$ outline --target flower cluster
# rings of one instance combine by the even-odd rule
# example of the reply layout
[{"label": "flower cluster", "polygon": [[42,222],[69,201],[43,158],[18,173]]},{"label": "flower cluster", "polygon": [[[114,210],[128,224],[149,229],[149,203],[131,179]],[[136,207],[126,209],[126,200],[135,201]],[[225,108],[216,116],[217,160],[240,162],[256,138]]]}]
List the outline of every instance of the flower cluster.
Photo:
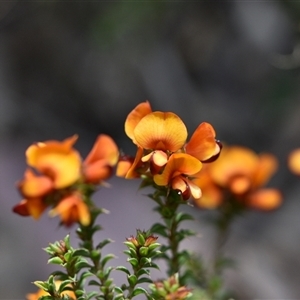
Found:
[{"label": "flower cluster", "polygon": [[152,294],[150,295],[154,298],[152,299],[161,300],[184,300],[189,298],[192,294],[191,295],[191,290],[189,289],[185,286],[181,286],[178,279],[178,274],[175,274],[166,280],[162,281],[157,281],[153,283],[150,287]]},{"label": "flower cluster", "polygon": [[282,196],[278,189],[270,188],[262,188],[275,172],[278,164],[277,159],[271,154],[266,153],[262,154],[257,154],[248,148],[239,146],[223,147],[220,157],[213,163],[205,166],[201,172],[196,175],[195,183],[201,187],[202,191],[202,197],[194,201],[200,208],[213,209],[220,206],[224,201],[228,197],[236,199],[241,204],[248,207],[261,210],[271,210],[276,208],[282,203]]},{"label": "flower cluster", "polygon": [[[50,293],[45,291],[45,290],[41,288],[35,293],[30,293],[26,295],[26,300],[38,300],[42,297],[48,296],[49,297],[51,296]],[[73,291],[70,291],[66,290],[61,293],[62,296],[66,296],[68,300],[75,300],[76,298],[76,297]],[[61,281],[57,281],[54,281],[53,288],[55,290],[59,290],[61,287]]]},{"label": "flower cluster", "polygon": [[12,209],[13,211],[23,216],[31,216],[35,219],[38,219],[47,207],[51,207],[50,216],[60,215],[61,220],[64,225],[71,226],[75,221],[87,226],[90,222],[90,213],[85,200],[88,190],[92,191],[98,185],[111,176],[112,172],[112,168],[117,162],[119,153],[116,145],[112,138],[106,135],[99,135],[92,149],[84,161],[78,151],[72,148],[77,139],[75,135],[60,142],[53,140],[34,144],[29,147],[26,152],[26,159],[28,166],[25,172],[24,177],[17,185],[20,193],[24,199]]},{"label": "flower cluster", "polygon": [[185,125],[178,115],[171,112],[152,111],[149,102],[143,102],[136,106],[129,114],[125,122],[125,131],[127,135],[137,147],[137,152],[135,158],[131,159],[126,156],[121,157],[117,169],[117,175],[126,178],[151,178],[157,186],[164,186],[180,192],[185,200],[189,199],[191,196],[196,199],[201,198],[201,191],[199,187],[193,183],[192,176],[196,174],[201,170],[203,162],[213,161],[219,154],[221,149],[220,144],[215,138],[215,132],[213,127],[208,123],[201,123],[193,134],[187,143],[188,132]]}]

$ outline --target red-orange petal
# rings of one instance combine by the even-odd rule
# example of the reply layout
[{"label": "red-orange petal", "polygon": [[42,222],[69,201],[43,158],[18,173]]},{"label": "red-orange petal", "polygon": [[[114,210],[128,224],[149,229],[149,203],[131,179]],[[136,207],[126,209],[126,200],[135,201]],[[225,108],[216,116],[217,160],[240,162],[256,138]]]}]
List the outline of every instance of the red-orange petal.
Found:
[{"label": "red-orange petal", "polygon": [[245,176],[237,176],[231,179],[229,183],[229,187],[233,194],[242,194],[249,190],[251,186],[251,181],[249,177]]},{"label": "red-orange petal", "polygon": [[280,192],[276,189],[270,189],[263,189],[256,191],[252,193],[247,197],[247,201],[246,203],[249,207],[260,210],[267,211],[272,210],[277,208],[281,205],[282,201],[282,196]]},{"label": "red-orange petal", "polygon": [[268,182],[270,178],[276,171],[278,167],[278,163],[277,159],[274,155],[265,153],[267,154],[263,154],[259,155],[259,159],[257,169],[254,175],[253,182],[253,187],[259,187],[264,185]]},{"label": "red-orange petal", "polygon": [[193,134],[191,138],[185,147],[187,153],[197,158],[202,161],[208,160],[210,158],[218,154],[221,149],[219,145],[215,139],[216,134],[214,129],[209,123],[203,122],[198,127]]},{"label": "red-orange petal", "polygon": [[53,182],[49,177],[45,176],[39,176],[35,175],[31,169],[27,169],[24,175],[24,179],[18,183],[18,187],[22,195],[26,198],[41,197],[52,191],[54,187]]},{"label": "red-orange petal", "polygon": [[80,222],[82,225],[86,226],[90,224],[90,213],[88,208],[79,195],[75,194],[71,194],[60,201],[57,206],[52,209],[49,213],[51,217],[58,215],[60,215],[60,217],[63,223],[67,226],[69,226],[76,222]]},{"label": "red-orange petal", "polygon": [[162,186],[166,186],[170,184],[171,178],[173,178],[179,175],[183,174],[188,176],[193,175],[200,171],[202,166],[202,164],[199,160],[192,156],[185,153],[174,153],[169,159],[162,173],[163,174],[158,174],[154,175],[154,181],[157,185]]},{"label": "red-orange petal", "polygon": [[31,198],[29,199],[24,199],[18,204],[13,208],[13,212],[14,212],[22,216],[31,216],[35,219],[39,219],[39,218],[44,211],[47,207],[47,206],[41,198]]},{"label": "red-orange petal", "polygon": [[13,210],[13,212],[18,214],[22,216],[30,216],[27,206],[27,199],[23,199],[21,202],[14,206],[12,210]]},{"label": "red-orange petal", "polygon": [[133,132],[136,126],[140,121],[143,117],[152,112],[152,110],[149,102],[147,101],[145,102],[143,102],[136,106],[129,114],[126,119],[125,124],[125,132],[129,138],[133,140],[134,144],[135,142],[136,144]]},{"label": "red-orange petal", "polygon": [[141,159],[143,155],[143,148],[138,147],[137,150],[137,152],[134,161],[128,171],[125,177],[127,179],[131,179],[140,177],[140,173],[138,173],[137,169],[141,166],[143,162],[142,163]]},{"label": "red-orange petal", "polygon": [[175,152],[182,148],[186,140],[187,136],[187,130],[185,125],[181,119],[175,114],[170,112],[154,112],[145,116],[137,125],[134,130],[134,136],[137,144],[144,149],[148,149],[168,151]]},{"label": "red-orange petal", "polygon": [[129,160],[123,160],[121,159],[118,163],[116,169],[116,176],[121,177],[125,177],[128,172],[130,169],[133,163],[133,161]]},{"label": "red-orange petal", "polygon": [[90,165],[98,161],[99,160],[106,160],[107,164],[111,166],[113,166],[117,163],[119,154],[118,148],[116,144],[113,139],[109,136],[104,134],[102,134],[98,136],[96,141],[92,149],[84,161],[84,165]]},{"label": "red-orange petal", "polygon": [[104,180],[108,179],[112,174],[113,168],[109,165],[108,165],[106,160],[102,159],[104,160],[99,160],[89,165],[84,166],[84,172],[83,170],[84,180],[87,183],[97,184]]}]

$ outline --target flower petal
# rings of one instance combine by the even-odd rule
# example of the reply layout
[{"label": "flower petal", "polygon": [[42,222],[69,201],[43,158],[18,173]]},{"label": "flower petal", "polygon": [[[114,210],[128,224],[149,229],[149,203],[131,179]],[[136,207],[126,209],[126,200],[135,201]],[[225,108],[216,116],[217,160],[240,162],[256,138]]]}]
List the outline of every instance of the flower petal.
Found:
[{"label": "flower petal", "polygon": [[129,138],[133,140],[134,144],[135,142],[136,144],[133,132],[136,126],[140,121],[143,117],[152,112],[152,110],[149,102],[147,101],[145,102],[143,102],[136,106],[129,114],[126,119],[125,124],[125,132]]},{"label": "flower petal", "polygon": [[256,209],[266,211],[272,210],[277,208],[281,205],[282,201],[282,196],[280,192],[276,189],[262,189],[257,191],[250,194],[247,198],[247,200],[246,204],[250,207]]},{"label": "flower petal", "polygon": [[250,149],[238,146],[233,146],[229,147],[224,147],[221,152],[220,157],[214,162],[210,164],[210,174],[214,182],[219,185],[225,187],[230,184],[232,179],[237,176],[244,176],[252,178],[257,168],[259,158],[257,154]]},{"label": "flower petal", "polygon": [[165,151],[169,150],[170,151],[175,152],[182,148],[186,140],[187,136],[187,130],[185,125],[181,119],[175,114],[170,112],[154,112],[145,116],[137,125],[134,130],[134,136],[137,144],[141,147],[145,149],[161,150]]},{"label": "flower petal", "polygon": [[218,207],[221,203],[222,201],[222,193],[220,187],[215,184],[209,172],[211,165],[212,164],[205,164],[201,170],[201,171],[194,175],[193,176],[193,183],[200,187],[201,191],[202,191],[202,195],[199,199],[195,199],[194,203],[199,207],[205,209],[214,209]]},{"label": "flower petal", "polygon": [[92,149],[84,161],[84,165],[90,165],[98,161],[99,160],[105,159],[108,165],[113,166],[117,163],[119,154],[118,148],[114,141],[110,136],[104,134],[100,134],[102,135],[99,135]]},{"label": "flower petal", "polygon": [[261,154],[260,156],[259,154],[259,159],[257,169],[254,175],[253,182],[253,187],[259,187],[265,185],[276,171],[278,167],[278,162],[275,156],[271,154]]},{"label": "flower petal", "polygon": [[42,198],[31,198],[29,199],[23,199],[20,203],[13,207],[13,212],[14,212],[22,216],[31,216],[35,219],[38,220],[41,215],[47,207]]},{"label": "flower petal", "polygon": [[142,163],[141,159],[143,155],[143,148],[138,147],[137,150],[137,152],[134,160],[125,177],[127,179],[139,178],[141,174],[138,171],[138,169],[143,165],[143,161]]},{"label": "flower petal", "polygon": [[189,175],[193,175],[200,171],[202,164],[199,160],[192,156],[185,153],[174,153],[169,159],[162,173],[163,174],[158,174],[154,175],[154,181],[157,185],[162,186],[166,186],[170,183],[171,179],[181,174],[189,176]]},{"label": "flower petal", "polygon": [[35,168],[43,174],[50,177],[54,183],[54,187],[58,189],[67,187],[73,184],[80,178],[81,174],[81,158],[78,152],[72,148],[73,144],[78,140],[76,135],[61,142],[57,141],[49,141],[42,143],[38,143],[31,146],[27,149],[26,153],[27,161],[28,165]]},{"label": "flower petal", "polygon": [[297,175],[300,175],[300,148],[293,150],[290,154],[288,158],[288,164],[290,171]]},{"label": "flower petal", "polygon": [[210,158],[217,155],[221,150],[220,146],[216,141],[215,136],[216,136],[214,128],[208,123],[202,122],[198,127],[193,134],[191,138],[185,147],[187,153],[197,158],[202,161],[208,160]]},{"label": "flower petal", "polygon": [[231,192],[238,195],[242,194],[246,192],[250,189],[252,183],[249,177],[245,176],[235,176],[230,180],[229,185]]},{"label": "flower petal", "polygon": [[22,195],[26,198],[41,197],[52,191],[54,186],[52,181],[49,177],[45,176],[37,176],[33,173],[31,169],[27,169],[24,175],[24,179],[18,183],[18,187]]},{"label": "flower petal", "polygon": [[74,193],[64,198],[59,202],[57,206],[52,209],[49,213],[51,217],[58,215],[60,215],[60,217],[62,221],[66,226],[70,226],[74,223],[79,221],[82,225],[86,226],[90,224],[90,215],[89,210],[87,206],[83,201],[79,195]]}]

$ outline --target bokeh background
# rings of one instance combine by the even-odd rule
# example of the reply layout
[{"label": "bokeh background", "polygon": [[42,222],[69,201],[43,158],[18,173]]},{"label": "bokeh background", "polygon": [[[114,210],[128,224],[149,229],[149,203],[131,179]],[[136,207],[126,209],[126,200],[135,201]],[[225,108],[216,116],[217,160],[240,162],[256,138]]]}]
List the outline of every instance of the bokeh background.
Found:
[{"label": "bokeh background", "polygon": [[[62,237],[73,229],[58,228],[56,219],[50,219],[45,214],[39,222],[12,214],[11,207],[21,200],[14,184],[22,177],[25,168],[24,151],[32,142],[50,139],[63,139],[76,133],[80,136],[77,147],[85,157],[99,133],[110,134],[125,152],[134,154],[134,148],[123,131],[124,120],[133,107],[142,101],[149,100],[154,110],[173,111],[182,118],[191,133],[201,121],[210,122],[215,127],[219,139],[228,144],[248,146],[258,152],[272,152],[279,158],[280,170],[269,185],[281,188],[284,196],[284,205],[274,213],[251,212],[236,221],[226,248],[229,255],[238,261],[238,269],[227,272],[227,287],[236,291],[236,299],[300,299],[300,219],[300,180],[288,171],[286,162],[289,152],[300,145],[300,2],[293,1],[50,1],[8,1],[0,3],[0,201],[0,299],[24,299],[26,293],[35,291],[32,280],[45,280],[52,269],[46,263],[47,257],[42,248]],[[111,179],[112,188],[99,190],[96,197],[99,204],[112,212],[102,217],[104,228],[100,238],[110,237],[117,241],[105,251],[116,251],[119,258],[114,265],[123,264],[122,242],[138,228],[147,229],[157,217],[151,212],[152,203],[137,190],[139,182]],[[196,226],[201,236],[191,240],[184,246],[209,256],[214,233],[202,221],[203,212],[195,211]]]}]

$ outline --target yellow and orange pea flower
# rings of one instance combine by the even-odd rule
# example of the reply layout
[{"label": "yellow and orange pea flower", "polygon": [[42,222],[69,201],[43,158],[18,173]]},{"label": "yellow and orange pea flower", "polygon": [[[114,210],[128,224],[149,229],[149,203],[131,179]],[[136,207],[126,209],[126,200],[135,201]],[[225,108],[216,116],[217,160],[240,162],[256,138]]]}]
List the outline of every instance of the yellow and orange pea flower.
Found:
[{"label": "yellow and orange pea flower", "polygon": [[137,147],[137,154],[133,160],[120,158],[117,170],[117,176],[128,178],[135,178],[143,176],[148,176],[153,177],[154,182],[158,185],[163,186],[167,186],[180,191],[186,200],[190,195],[197,198],[201,196],[201,191],[193,185],[190,177],[201,170],[202,162],[211,161],[218,156],[221,150],[220,143],[215,139],[216,134],[214,129],[210,124],[205,122],[200,124],[187,143],[188,134],[187,129],[183,121],[174,113],[170,112],[152,111],[149,101],[147,101],[139,104],[130,112],[125,122],[125,131],[127,135]]},{"label": "yellow and orange pea flower", "polygon": [[31,216],[37,220],[48,206],[54,207],[50,215],[55,215],[59,214],[62,220],[65,225],[70,225],[74,222],[78,221],[84,225],[88,225],[90,221],[89,211],[80,194],[81,186],[88,184],[97,185],[101,183],[112,175],[112,168],[117,163],[119,153],[116,145],[112,138],[106,135],[99,135],[92,149],[84,161],[82,161],[80,153],[72,147],[79,137],[75,135],[62,141],[48,141],[31,145],[26,152],[26,158],[29,168],[25,171],[24,178],[17,185],[20,192],[24,199],[12,209],[13,211],[23,216]]},{"label": "yellow and orange pea flower", "polygon": [[270,179],[272,175],[276,172],[278,165],[277,159],[271,154],[257,154],[253,151],[245,147],[237,146],[223,147],[220,157],[214,162],[205,166],[202,171],[195,176],[194,183],[198,185],[202,191],[202,197],[195,200],[196,205],[202,208],[209,209],[213,209],[220,206],[228,195],[232,195],[236,200],[241,202],[247,207],[266,211],[274,209],[280,206],[282,202],[282,195],[278,189],[270,188],[264,188],[264,186]]},{"label": "yellow and orange pea flower", "polygon": [[[49,296],[50,294],[46,292],[42,289],[40,289],[35,293],[30,293],[26,295],[26,300],[38,300],[40,297],[45,296]],[[75,293],[71,291],[66,291],[62,292],[62,295],[68,296],[73,300],[77,299]],[[55,283],[56,288],[59,288],[61,281],[56,280]]]}]

